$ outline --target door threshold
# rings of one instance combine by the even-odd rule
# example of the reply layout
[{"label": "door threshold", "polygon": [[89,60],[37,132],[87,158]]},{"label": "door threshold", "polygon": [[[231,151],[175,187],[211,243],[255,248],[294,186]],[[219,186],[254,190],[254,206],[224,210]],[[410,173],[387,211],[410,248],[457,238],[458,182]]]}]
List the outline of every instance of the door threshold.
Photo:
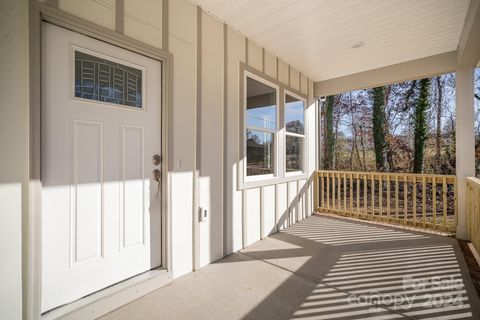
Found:
[{"label": "door threshold", "polygon": [[163,269],[155,269],[138,275],[118,283],[99,291],[68,304],[61,306],[42,314],[41,320],[62,319],[76,320],[77,319],[95,319],[112,311],[155,290],[160,288],[166,285],[172,281],[173,272]]}]

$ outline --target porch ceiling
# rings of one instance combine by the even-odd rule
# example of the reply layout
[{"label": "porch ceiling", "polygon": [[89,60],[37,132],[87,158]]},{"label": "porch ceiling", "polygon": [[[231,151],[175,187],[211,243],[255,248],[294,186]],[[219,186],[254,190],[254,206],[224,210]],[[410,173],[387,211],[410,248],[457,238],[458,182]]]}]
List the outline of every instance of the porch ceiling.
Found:
[{"label": "porch ceiling", "polygon": [[[252,0],[245,1],[231,0],[191,0],[207,12],[216,17],[258,44],[279,57],[316,81],[320,81],[357,73],[443,53],[457,50],[468,10],[470,0],[386,0],[382,1],[370,0]],[[359,48],[351,48],[364,42]]]}]

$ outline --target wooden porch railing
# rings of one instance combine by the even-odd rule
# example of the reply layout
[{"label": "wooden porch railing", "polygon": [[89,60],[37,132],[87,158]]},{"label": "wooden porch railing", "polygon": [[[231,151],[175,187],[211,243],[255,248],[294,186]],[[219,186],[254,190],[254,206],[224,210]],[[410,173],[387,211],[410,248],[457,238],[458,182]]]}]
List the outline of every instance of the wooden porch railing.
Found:
[{"label": "wooden porch railing", "polygon": [[314,175],[314,194],[315,208],[320,211],[394,223],[403,224],[432,229],[451,232],[455,232],[457,221],[457,187],[456,176],[446,175],[363,172],[331,171],[316,171]]},{"label": "wooden porch railing", "polygon": [[478,252],[480,252],[480,179],[472,177],[467,177],[467,192],[466,196],[467,206],[466,204],[467,212],[467,220],[469,237]]}]

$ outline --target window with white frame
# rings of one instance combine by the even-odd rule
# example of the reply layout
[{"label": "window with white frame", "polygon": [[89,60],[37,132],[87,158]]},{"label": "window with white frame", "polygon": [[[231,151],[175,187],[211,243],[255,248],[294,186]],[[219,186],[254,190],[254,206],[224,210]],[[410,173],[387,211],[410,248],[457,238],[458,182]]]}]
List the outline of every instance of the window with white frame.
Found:
[{"label": "window with white frame", "polygon": [[287,174],[298,173],[304,172],[304,164],[305,132],[305,101],[287,93],[285,97],[284,113],[285,117],[285,170]]},{"label": "window with white frame", "polygon": [[246,177],[257,176],[275,176],[275,152],[275,144],[277,128],[277,116],[278,112],[277,99],[277,89],[267,84],[247,75],[246,80],[246,88],[245,129],[246,169]]}]

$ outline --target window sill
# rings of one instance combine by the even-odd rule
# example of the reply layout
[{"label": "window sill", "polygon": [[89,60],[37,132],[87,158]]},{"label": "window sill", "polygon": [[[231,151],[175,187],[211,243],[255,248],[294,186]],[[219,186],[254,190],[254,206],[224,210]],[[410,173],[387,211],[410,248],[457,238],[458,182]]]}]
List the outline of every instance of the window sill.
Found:
[{"label": "window sill", "polygon": [[308,174],[301,172],[291,172],[286,174],[286,176],[282,177],[276,177],[261,179],[250,180],[245,181],[240,178],[238,185],[238,190],[243,190],[273,185],[280,184],[300,180],[308,179]]}]

